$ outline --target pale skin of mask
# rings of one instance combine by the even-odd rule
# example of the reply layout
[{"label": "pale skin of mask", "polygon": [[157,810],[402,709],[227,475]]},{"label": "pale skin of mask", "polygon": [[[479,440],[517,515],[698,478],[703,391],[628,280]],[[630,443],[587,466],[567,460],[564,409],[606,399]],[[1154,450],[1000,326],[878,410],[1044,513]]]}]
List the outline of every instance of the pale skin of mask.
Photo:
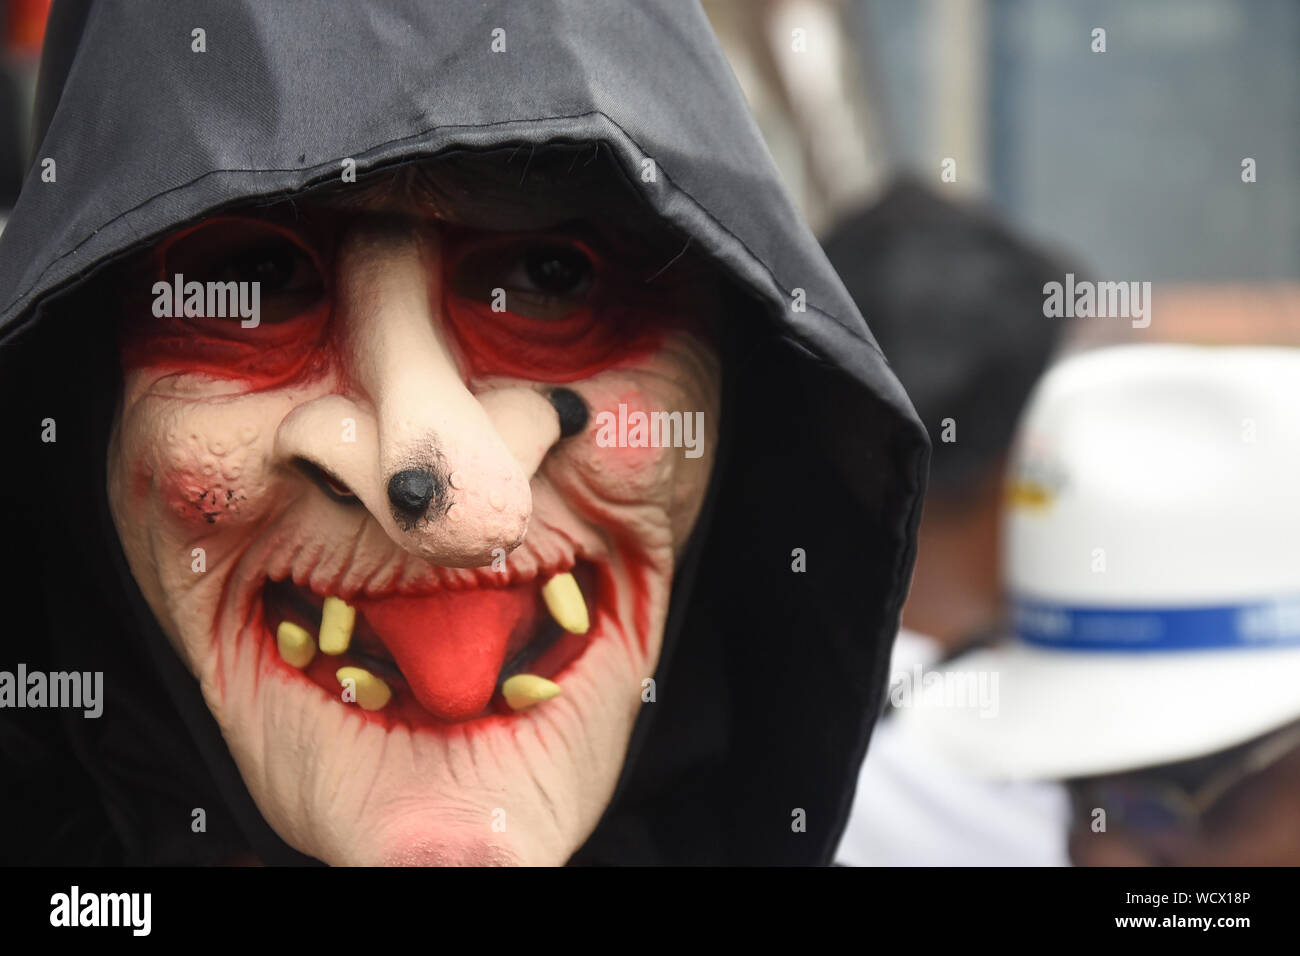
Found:
[{"label": "pale skin of mask", "polygon": [[[592,414],[581,433],[562,437],[548,378],[483,371],[447,314],[444,266],[452,252],[438,228],[379,228],[363,218],[345,222],[327,265],[329,346],[311,347],[303,374],[250,384],[239,371],[124,349],[124,386],[109,449],[109,504],[132,572],[167,638],[195,676],[260,813],[290,846],[330,864],[562,864],[587,839],[611,797],[643,699],[643,682],[655,674],[674,571],[701,508],[717,445],[720,369],[708,338],[670,320],[648,347],[620,354],[562,385],[581,397]],[[395,707],[369,713],[282,660],[263,614],[266,581],[289,579],[303,591],[360,603],[458,588],[533,588],[580,563],[594,568],[595,593],[583,593],[591,621],[584,650],[551,677],[563,693],[527,709],[408,722]],[[689,459],[680,447],[602,447],[595,439],[595,415],[623,403],[632,409],[703,412],[702,456]],[[436,455],[450,508],[409,521],[395,513],[386,488],[396,470]],[[672,319],[717,307],[699,288],[662,283],[649,320]],[[303,470],[306,461],[356,498],[337,501]],[[632,286],[624,300],[639,308]],[[146,347],[153,332],[135,332]]]}]

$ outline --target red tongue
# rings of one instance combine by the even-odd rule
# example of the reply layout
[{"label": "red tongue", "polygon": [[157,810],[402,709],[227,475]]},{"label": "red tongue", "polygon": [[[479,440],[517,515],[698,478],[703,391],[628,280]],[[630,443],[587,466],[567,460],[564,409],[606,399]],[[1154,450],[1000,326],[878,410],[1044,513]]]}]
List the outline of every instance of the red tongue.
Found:
[{"label": "red tongue", "polygon": [[356,601],[356,607],[389,651],[421,704],[434,715],[447,720],[465,720],[482,713],[495,691],[497,678],[504,661],[508,641],[522,620],[528,626],[536,603],[532,588],[520,587],[443,592],[432,596],[388,598]]}]

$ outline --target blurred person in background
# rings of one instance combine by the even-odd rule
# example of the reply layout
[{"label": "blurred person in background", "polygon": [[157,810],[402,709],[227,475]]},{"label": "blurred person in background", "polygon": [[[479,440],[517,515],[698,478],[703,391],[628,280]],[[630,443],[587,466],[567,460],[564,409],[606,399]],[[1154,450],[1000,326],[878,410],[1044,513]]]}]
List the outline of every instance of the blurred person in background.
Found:
[{"label": "blurred person in background", "polygon": [[[879,202],[833,229],[823,246],[861,311],[871,317],[878,343],[904,385],[930,435],[933,448],[929,487],[919,533],[917,563],[891,662],[892,698],[902,700],[899,683],[917,679],[920,670],[967,647],[988,643],[1004,631],[998,563],[1004,477],[1017,420],[1027,398],[1061,342],[1067,326],[1043,315],[1043,285],[1064,276],[1066,265],[1017,236],[982,208],[946,200],[909,178],[889,185]],[[1019,863],[1061,863],[1063,850],[1043,855],[1044,835],[1058,832],[1066,803],[1060,788],[985,786],[955,778],[939,760],[900,737],[887,717],[878,729],[860,777],[857,801],[837,859],[850,864],[975,863],[995,851]],[[938,807],[945,826],[931,832],[927,822]],[[916,842],[917,833],[932,833],[930,842]]]},{"label": "blurred person in background", "polygon": [[1066,325],[1043,315],[1043,285],[1063,276],[1068,267],[1014,234],[982,208],[945,199],[910,178],[895,181],[876,204],[839,224],[822,243],[859,309],[871,319],[877,342],[906,389],[930,435],[933,448],[929,486],[918,542],[918,558],[896,654],[925,663],[995,637],[1002,629],[1001,594],[997,563],[1003,478],[1017,419],[1029,394],[1061,342]]},{"label": "blurred person in background", "polygon": [[[1052,833],[1032,819],[1007,834],[1007,845],[969,854],[976,837],[951,826],[950,805],[913,807],[910,816],[895,815],[893,847],[906,842],[934,852],[909,862],[1012,863],[1014,842],[1032,836],[1044,854],[1063,854],[1076,865],[1300,865],[1300,581],[1293,556],[1298,527],[1293,493],[1300,468],[1300,349],[1156,344],[1098,349],[1071,357],[1052,369],[1036,392],[1018,436],[1009,487],[1004,568],[1013,613],[1013,641],[965,654],[894,719],[894,737],[931,769],[930,784],[1004,794],[998,805],[965,808],[977,828],[980,813],[1006,813],[1016,787],[1053,788],[1070,799]],[[863,787],[841,856],[891,847],[876,791]],[[952,691],[980,683],[996,687],[996,699],[976,707]],[[935,847],[947,840],[946,859]]]}]

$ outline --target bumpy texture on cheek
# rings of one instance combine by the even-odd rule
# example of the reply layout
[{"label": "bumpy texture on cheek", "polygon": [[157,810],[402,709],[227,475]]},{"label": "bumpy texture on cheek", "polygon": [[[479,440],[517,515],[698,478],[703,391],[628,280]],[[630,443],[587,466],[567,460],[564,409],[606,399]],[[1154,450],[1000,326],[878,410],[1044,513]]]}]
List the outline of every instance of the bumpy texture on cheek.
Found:
[{"label": "bumpy texture on cheek", "polygon": [[278,507],[270,456],[276,422],[292,404],[292,399],[274,392],[249,396],[205,395],[201,389],[173,390],[160,388],[147,372],[128,374],[122,412],[110,451],[110,501],[127,556],[137,580],[172,641],[199,677],[216,660],[218,623],[230,610],[221,601],[230,592],[237,558],[256,531]]},{"label": "bumpy texture on cheek", "polygon": [[[197,431],[191,431],[184,441],[173,427],[167,434],[167,452],[157,464],[164,470],[159,473],[158,484],[162,492],[163,505],[176,520],[187,523],[202,521],[210,525],[227,515],[237,516],[243,503],[249,500],[245,471],[250,471],[248,460],[259,433],[257,426],[248,424],[237,429],[233,426],[224,430],[225,437],[214,437],[204,442]],[[175,415],[177,425],[188,425],[183,416]]]}]

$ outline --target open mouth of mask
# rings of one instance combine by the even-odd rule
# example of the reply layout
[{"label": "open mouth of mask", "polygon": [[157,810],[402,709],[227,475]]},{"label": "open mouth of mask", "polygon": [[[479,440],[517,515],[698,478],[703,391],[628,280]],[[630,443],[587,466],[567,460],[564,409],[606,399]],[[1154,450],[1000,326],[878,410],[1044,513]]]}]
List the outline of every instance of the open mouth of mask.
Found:
[{"label": "open mouth of mask", "polygon": [[352,705],[382,721],[398,720],[421,727],[525,710],[560,695],[563,687],[554,680],[599,637],[598,567],[584,560],[571,569],[553,568],[528,577],[484,571],[462,581],[420,591],[363,591],[345,596],[321,593],[287,580],[267,581],[262,592],[264,641],[273,642],[281,660],[345,705]]}]

